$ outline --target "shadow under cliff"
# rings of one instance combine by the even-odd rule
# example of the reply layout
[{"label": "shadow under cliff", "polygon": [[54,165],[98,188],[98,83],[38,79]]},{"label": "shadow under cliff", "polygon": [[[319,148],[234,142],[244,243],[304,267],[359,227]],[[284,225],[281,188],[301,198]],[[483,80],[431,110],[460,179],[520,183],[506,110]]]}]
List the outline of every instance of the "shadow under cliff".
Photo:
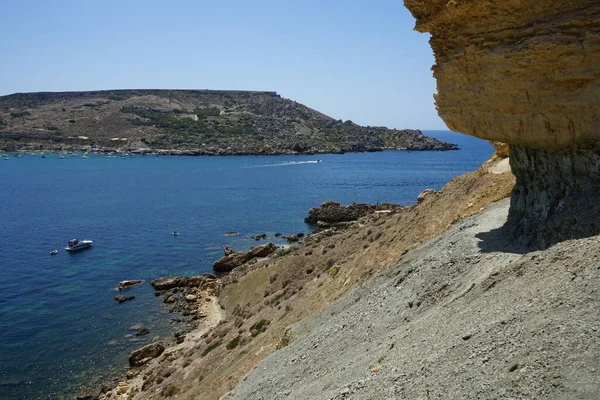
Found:
[{"label": "shadow under cliff", "polygon": [[512,239],[511,241],[512,229],[506,224],[501,227],[485,232],[481,232],[475,235],[481,241],[477,244],[482,253],[501,252],[519,254],[525,254],[532,251],[541,250],[528,246],[524,246]]},{"label": "shadow under cliff", "polygon": [[600,150],[552,151],[511,146],[510,155],[511,169],[517,180],[512,192],[507,222],[500,228],[477,235],[482,241],[479,246],[483,252],[502,251],[524,254],[532,251],[543,250],[565,240],[586,238],[600,234]]}]

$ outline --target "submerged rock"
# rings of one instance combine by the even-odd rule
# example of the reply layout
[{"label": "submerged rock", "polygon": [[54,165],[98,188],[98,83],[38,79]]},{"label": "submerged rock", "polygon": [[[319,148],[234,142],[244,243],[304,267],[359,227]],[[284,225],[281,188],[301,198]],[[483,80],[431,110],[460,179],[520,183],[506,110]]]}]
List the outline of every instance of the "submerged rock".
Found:
[{"label": "submerged rock", "polygon": [[98,400],[100,395],[99,390],[89,390],[82,392],[78,393],[75,397],[75,400]]},{"label": "submerged rock", "polygon": [[135,296],[133,295],[117,295],[119,296],[114,296],[114,300],[115,300],[119,303],[125,302],[126,301],[135,299]]},{"label": "submerged rock", "polygon": [[164,352],[165,348],[163,343],[157,342],[158,343],[153,343],[136,350],[132,352],[129,358],[129,364],[133,367],[137,366],[141,366],[145,364],[154,358],[158,357]]},{"label": "submerged rock", "polygon": [[137,329],[135,334],[136,336],[140,336],[145,335],[149,333],[149,329],[145,328],[146,327],[142,327],[138,329]]}]

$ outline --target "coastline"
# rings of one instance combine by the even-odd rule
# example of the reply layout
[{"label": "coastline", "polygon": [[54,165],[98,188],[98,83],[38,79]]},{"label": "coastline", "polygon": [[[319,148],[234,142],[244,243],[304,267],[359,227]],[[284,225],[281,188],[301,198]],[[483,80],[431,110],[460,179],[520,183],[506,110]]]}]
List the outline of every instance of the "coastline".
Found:
[{"label": "coastline", "polygon": [[[217,295],[210,289],[198,290],[203,294],[198,303],[198,313],[203,315],[202,319],[183,336],[183,340],[178,343],[178,336],[174,333],[175,339],[171,338],[167,341],[154,341],[142,348],[158,343],[164,344],[164,350],[160,356],[150,360],[143,365],[138,367],[129,366],[126,371],[119,372],[108,379],[104,377],[98,377],[86,387],[82,387],[78,392],[72,394],[76,400],[93,400],[112,395],[118,396],[131,394],[142,391],[145,377],[159,366],[162,360],[178,358],[184,353],[193,349],[205,334],[217,326],[225,317]],[[174,311],[182,315],[182,311]],[[155,293],[160,294],[160,290]]]},{"label": "coastline", "polygon": [[265,156],[298,155],[298,156],[309,155],[344,154],[351,153],[368,153],[388,151],[450,151],[461,150],[461,148],[454,144],[448,144],[448,146],[427,146],[421,147],[399,148],[388,147],[367,149],[359,151],[345,150],[333,151],[329,150],[305,152],[289,151],[275,151],[253,152],[230,151],[226,149],[219,149],[212,151],[198,149],[190,150],[166,149],[160,149],[138,148],[139,149],[108,148],[93,150],[87,149],[63,148],[57,149],[53,148],[39,149],[22,149],[7,151],[1,151],[2,155],[14,155],[18,154],[27,155],[56,154],[72,153],[79,154],[91,154],[100,155],[115,154],[119,155],[128,154],[146,156],[255,156]]},{"label": "coastline", "polygon": [[[484,168],[476,172],[468,173],[451,181],[439,192],[429,191],[407,212],[374,213],[361,218],[348,229],[308,235],[288,254],[277,257],[262,258],[237,267],[220,279],[218,295],[227,319],[215,318],[217,329],[198,328],[190,333],[185,346],[169,349],[137,374],[136,380],[128,380],[102,395],[100,399],[145,399],[153,393],[184,398],[218,398],[234,388],[262,360],[270,354],[289,345],[304,334],[295,324],[334,301],[422,243],[468,215],[476,213],[491,202],[506,197],[510,192],[514,179],[510,173],[495,174]],[[401,231],[403,236],[402,241],[393,240]],[[390,240],[396,244],[390,249]],[[473,192],[469,187],[477,187]]]},{"label": "coastline", "polygon": [[[127,395],[142,391],[144,383],[144,377],[160,366],[160,360],[172,359],[176,359],[182,354],[194,348],[204,335],[218,325],[224,315],[216,295],[207,295],[201,303],[199,308],[206,316],[196,327],[186,334],[185,338],[182,343],[167,346],[161,356],[150,361],[141,368],[134,369],[130,369],[126,375],[127,380],[120,380],[112,391],[105,393],[107,395],[112,392],[117,395]],[[135,375],[129,374],[129,371],[134,371]]]}]

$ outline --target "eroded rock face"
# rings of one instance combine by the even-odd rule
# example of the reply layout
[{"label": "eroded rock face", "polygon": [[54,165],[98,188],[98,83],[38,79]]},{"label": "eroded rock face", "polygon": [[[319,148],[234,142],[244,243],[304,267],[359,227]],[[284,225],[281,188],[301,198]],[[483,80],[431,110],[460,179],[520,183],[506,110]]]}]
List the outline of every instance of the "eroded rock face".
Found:
[{"label": "eroded rock face", "polygon": [[433,69],[438,89],[435,99],[439,113],[450,129],[510,145],[511,167],[517,178],[510,210],[509,224],[515,239],[524,244],[544,247],[562,239],[586,236],[600,232],[600,222],[596,215],[599,184],[600,126],[600,2],[593,0],[570,1],[562,0],[515,0],[494,2],[481,0],[405,0],[405,4],[417,19],[416,30],[432,34],[430,42],[436,59]]},{"label": "eroded rock face", "polygon": [[405,4],[417,19],[416,29],[421,32],[430,32],[432,36],[430,42],[436,58],[436,64],[433,69],[438,89],[436,100],[439,113],[450,129],[488,139],[521,146],[550,149],[581,148],[596,146],[599,137],[600,111],[598,106],[600,89],[600,4],[597,0],[516,0],[495,2],[480,0],[405,0]]}]

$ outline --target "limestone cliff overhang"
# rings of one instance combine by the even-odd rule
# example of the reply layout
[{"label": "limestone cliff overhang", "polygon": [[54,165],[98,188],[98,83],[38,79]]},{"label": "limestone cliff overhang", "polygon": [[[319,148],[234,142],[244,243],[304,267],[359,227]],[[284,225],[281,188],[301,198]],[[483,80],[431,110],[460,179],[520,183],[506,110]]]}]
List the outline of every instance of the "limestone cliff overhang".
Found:
[{"label": "limestone cliff overhang", "polygon": [[450,129],[487,139],[525,147],[552,150],[587,149],[598,148],[600,141],[600,1],[596,0],[405,0],[405,4],[416,19],[416,31],[432,33],[430,43],[437,61],[432,69],[437,80],[438,92],[435,97],[439,114]]}]

